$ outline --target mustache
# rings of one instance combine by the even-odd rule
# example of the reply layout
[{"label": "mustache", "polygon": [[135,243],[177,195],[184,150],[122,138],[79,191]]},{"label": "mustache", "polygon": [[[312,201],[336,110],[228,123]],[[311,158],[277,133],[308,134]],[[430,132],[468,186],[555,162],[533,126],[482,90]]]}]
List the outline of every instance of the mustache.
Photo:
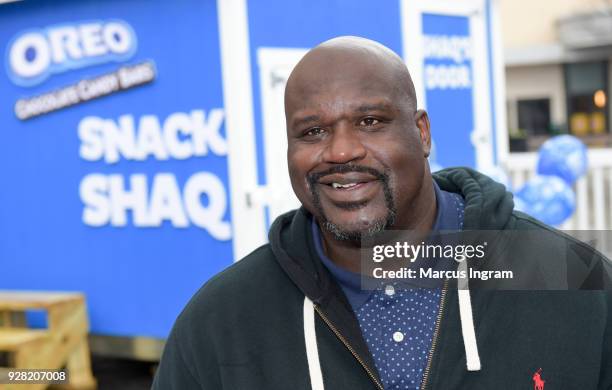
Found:
[{"label": "mustache", "polygon": [[326,170],[320,172],[312,173],[308,174],[307,179],[310,185],[312,186],[318,182],[322,178],[328,175],[335,174],[339,174],[353,172],[366,173],[371,175],[384,182],[388,182],[388,175],[385,173],[370,167],[360,165],[348,164],[344,164],[342,165],[337,165],[333,166]]},{"label": "mustache", "polygon": [[[333,234],[336,239],[340,241],[359,241],[364,237],[373,237],[387,228],[394,225],[397,212],[395,206],[394,198],[389,183],[389,176],[386,172],[365,166],[353,164],[343,164],[341,165],[335,165],[324,171],[308,174],[307,178],[312,196],[313,207],[318,211],[318,218],[320,218],[324,229]],[[351,172],[366,173],[381,181],[386,205],[388,211],[385,218],[374,221],[373,225],[364,231],[355,230],[357,231],[350,230],[350,225],[348,228],[336,224],[327,218],[325,211],[321,203],[319,187],[315,185],[326,175],[347,173]],[[343,202],[339,204],[335,203],[336,207],[347,210],[355,210],[360,208],[366,206],[368,202],[363,203],[347,202]]]}]

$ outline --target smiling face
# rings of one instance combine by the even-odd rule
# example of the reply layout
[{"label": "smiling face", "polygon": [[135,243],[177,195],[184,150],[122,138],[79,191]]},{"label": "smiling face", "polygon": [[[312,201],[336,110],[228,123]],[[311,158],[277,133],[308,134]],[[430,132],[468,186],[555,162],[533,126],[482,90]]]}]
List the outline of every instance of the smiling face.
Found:
[{"label": "smiling face", "polygon": [[331,41],[309,52],[295,68],[287,84],[285,99],[288,140],[288,166],[293,189],[305,208],[315,215],[321,226],[337,240],[358,240],[364,236],[372,236],[389,227],[408,229],[418,216],[424,192],[423,181],[430,174],[425,160],[429,152],[429,126],[426,114],[415,110],[414,90],[407,70],[399,58],[383,47],[370,41],[344,38]]}]

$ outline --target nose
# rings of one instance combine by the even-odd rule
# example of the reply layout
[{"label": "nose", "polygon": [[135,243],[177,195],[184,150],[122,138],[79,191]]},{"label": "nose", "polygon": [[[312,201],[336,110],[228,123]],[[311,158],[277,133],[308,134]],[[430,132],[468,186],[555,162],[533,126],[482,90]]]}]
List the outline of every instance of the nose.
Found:
[{"label": "nose", "polygon": [[333,132],[330,140],[325,150],[323,157],[327,163],[343,164],[362,159],[365,157],[367,152],[359,136],[358,131],[345,124],[338,124]]}]

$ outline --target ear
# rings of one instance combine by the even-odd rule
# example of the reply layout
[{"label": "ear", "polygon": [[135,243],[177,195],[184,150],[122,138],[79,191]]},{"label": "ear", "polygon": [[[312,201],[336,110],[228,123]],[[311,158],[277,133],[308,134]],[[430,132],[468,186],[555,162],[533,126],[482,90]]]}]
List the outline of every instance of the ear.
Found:
[{"label": "ear", "polygon": [[415,121],[416,125],[419,130],[424,156],[426,159],[429,155],[431,150],[431,142],[430,123],[428,115],[425,110],[418,110],[415,114]]}]

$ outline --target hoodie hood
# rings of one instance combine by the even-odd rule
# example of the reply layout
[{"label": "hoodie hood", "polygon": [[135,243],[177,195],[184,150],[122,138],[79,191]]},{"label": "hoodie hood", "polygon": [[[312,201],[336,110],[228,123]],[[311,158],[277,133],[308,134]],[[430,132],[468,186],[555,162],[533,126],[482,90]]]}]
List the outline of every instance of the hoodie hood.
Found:
[{"label": "hoodie hood", "polygon": [[514,208],[513,195],[506,190],[505,186],[470,168],[447,168],[433,174],[432,177],[443,190],[461,194],[465,200],[464,230],[502,230],[508,222]]}]

